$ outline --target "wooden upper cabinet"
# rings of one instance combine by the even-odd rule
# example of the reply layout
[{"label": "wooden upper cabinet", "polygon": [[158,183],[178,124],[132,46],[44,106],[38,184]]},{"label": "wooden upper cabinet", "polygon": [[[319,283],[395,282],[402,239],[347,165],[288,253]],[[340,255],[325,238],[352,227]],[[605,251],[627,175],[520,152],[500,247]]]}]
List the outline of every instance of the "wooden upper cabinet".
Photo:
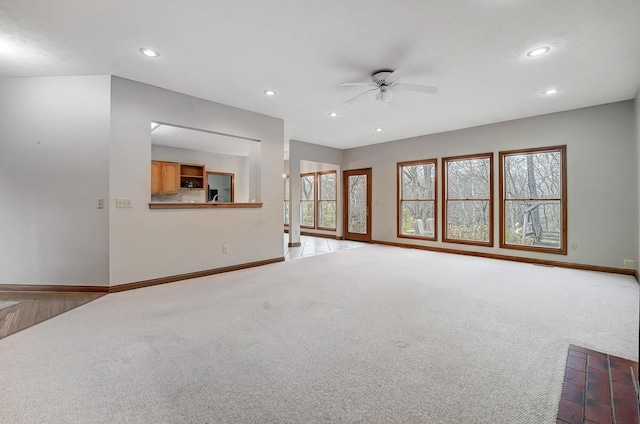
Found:
[{"label": "wooden upper cabinet", "polygon": [[151,161],[151,194],[160,194],[162,185],[161,182],[161,163],[156,161]]},{"label": "wooden upper cabinet", "polygon": [[151,194],[160,194],[165,195],[174,194],[178,194],[179,190],[180,167],[178,163],[157,161],[152,161],[151,166]]}]

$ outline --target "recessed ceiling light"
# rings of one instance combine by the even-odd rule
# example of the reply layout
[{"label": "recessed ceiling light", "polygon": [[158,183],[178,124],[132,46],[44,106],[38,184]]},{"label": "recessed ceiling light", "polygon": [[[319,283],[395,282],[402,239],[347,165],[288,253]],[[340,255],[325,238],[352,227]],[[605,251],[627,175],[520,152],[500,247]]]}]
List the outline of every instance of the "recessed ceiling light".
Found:
[{"label": "recessed ceiling light", "polygon": [[330,117],[335,117],[339,116],[339,113],[335,112],[332,112],[330,113],[329,114]]},{"label": "recessed ceiling light", "polygon": [[527,56],[534,57],[543,55],[549,52],[550,51],[550,47],[546,46],[542,46],[531,50],[527,53]]},{"label": "recessed ceiling light", "polygon": [[0,54],[4,54],[4,53],[8,54],[13,52],[15,50],[15,46],[11,44],[7,41],[0,39]]},{"label": "recessed ceiling light", "polygon": [[270,96],[275,96],[276,94],[277,93],[273,90],[265,90],[264,93],[265,95]]},{"label": "recessed ceiling light", "polygon": [[374,131],[379,132],[383,131],[383,128],[377,127],[379,128],[375,128]]},{"label": "recessed ceiling light", "polygon": [[546,95],[552,95],[557,93],[558,91],[558,89],[553,88],[551,89],[545,90],[543,93]]},{"label": "recessed ceiling light", "polygon": [[144,55],[148,57],[156,57],[160,56],[160,53],[157,51],[153,49],[149,48],[140,48],[139,51]]}]

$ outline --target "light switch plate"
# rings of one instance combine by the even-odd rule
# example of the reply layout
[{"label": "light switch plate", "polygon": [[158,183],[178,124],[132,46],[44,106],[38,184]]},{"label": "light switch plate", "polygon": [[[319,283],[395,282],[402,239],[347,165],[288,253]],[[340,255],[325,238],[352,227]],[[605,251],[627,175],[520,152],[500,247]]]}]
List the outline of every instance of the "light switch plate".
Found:
[{"label": "light switch plate", "polygon": [[97,208],[100,209],[104,209],[104,198],[98,198],[97,201]]},{"label": "light switch plate", "polygon": [[116,208],[132,208],[132,199],[128,198],[116,198]]}]

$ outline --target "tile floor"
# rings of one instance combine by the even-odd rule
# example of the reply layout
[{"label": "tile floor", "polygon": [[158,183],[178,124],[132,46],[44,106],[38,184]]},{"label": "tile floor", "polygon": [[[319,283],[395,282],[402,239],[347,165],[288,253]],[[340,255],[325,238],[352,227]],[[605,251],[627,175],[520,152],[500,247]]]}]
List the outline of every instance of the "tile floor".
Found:
[{"label": "tile floor", "polygon": [[638,406],[638,363],[628,360],[577,346],[570,345],[568,353],[563,386],[558,412],[557,423],[562,424],[586,423],[593,424],[635,424],[639,423]]},{"label": "tile floor", "polygon": [[288,247],[289,235],[285,233],[284,236],[284,244],[285,260],[289,260],[329,253],[336,251],[360,247],[368,245],[368,243],[346,240],[340,240],[302,235],[300,237],[301,247]]}]

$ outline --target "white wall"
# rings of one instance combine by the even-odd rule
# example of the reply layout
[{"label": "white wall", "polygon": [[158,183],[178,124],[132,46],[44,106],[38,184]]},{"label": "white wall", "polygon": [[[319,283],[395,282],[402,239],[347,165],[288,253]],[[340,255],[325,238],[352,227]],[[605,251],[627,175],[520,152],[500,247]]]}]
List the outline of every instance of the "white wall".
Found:
[{"label": "white wall", "polygon": [[[372,211],[373,240],[418,244],[515,256],[538,258],[584,264],[622,268],[624,259],[637,258],[639,249],[638,236],[639,225],[638,218],[638,173],[637,139],[634,133],[633,101],[622,102],[454,131],[346,150],[344,154],[344,169],[372,167],[373,200]],[[494,212],[494,241],[498,246],[498,182],[497,151],[567,144],[568,188],[568,242],[578,244],[578,251],[569,251],[567,255],[543,254],[496,248],[486,248],[439,242],[424,242],[397,238],[396,233],[396,166],[397,162],[477,153],[494,152]],[[441,175],[442,160],[438,164],[438,175]],[[440,241],[442,225],[438,225]],[[441,185],[438,189],[441,198]]]},{"label": "white wall", "polygon": [[[634,106],[635,114],[635,124],[636,146],[636,183],[638,187],[638,208],[637,212],[638,224],[638,229],[640,229],[640,89],[636,94]],[[638,237],[638,254],[636,257],[636,270],[640,269],[640,237]]]},{"label": "white wall", "polygon": [[319,231],[316,232],[334,234],[338,236],[342,235],[342,198],[342,176],[341,167],[343,160],[343,150],[293,140],[289,140],[289,169],[286,173],[290,175],[290,212],[289,243],[298,243],[300,240],[300,178],[295,178],[292,176],[299,176],[301,172],[301,161],[311,161],[337,165],[337,195],[339,200],[337,203],[337,228],[336,232]]},{"label": "white wall", "polygon": [[[249,158],[247,157],[222,154],[157,145],[152,145],[151,156],[153,160],[200,164],[205,165],[205,172],[222,172],[234,174],[234,202],[249,202]],[[206,202],[206,182],[204,190],[183,191],[179,194],[174,196],[152,196],[152,201],[191,201]]]},{"label": "white wall", "polygon": [[340,166],[336,164],[328,164],[319,162],[305,161],[300,161],[300,174],[320,172],[338,171],[340,168]]},{"label": "white wall", "polygon": [[[107,285],[109,280],[108,233],[109,208],[108,203],[110,76],[91,76],[86,77],[0,78],[0,206],[0,284],[93,285]],[[98,197],[105,198],[105,209],[97,209]]]},{"label": "white wall", "polygon": [[[283,257],[282,238],[282,184],[284,124],[281,120],[112,76],[110,183],[110,198],[124,197],[133,199],[133,209],[116,209],[112,201],[110,213],[110,284],[114,285],[257,261]],[[262,208],[246,209],[149,210],[151,146],[150,124],[151,120],[261,140],[261,167],[256,200],[264,203]],[[230,245],[230,254],[222,254],[222,244]]]}]

